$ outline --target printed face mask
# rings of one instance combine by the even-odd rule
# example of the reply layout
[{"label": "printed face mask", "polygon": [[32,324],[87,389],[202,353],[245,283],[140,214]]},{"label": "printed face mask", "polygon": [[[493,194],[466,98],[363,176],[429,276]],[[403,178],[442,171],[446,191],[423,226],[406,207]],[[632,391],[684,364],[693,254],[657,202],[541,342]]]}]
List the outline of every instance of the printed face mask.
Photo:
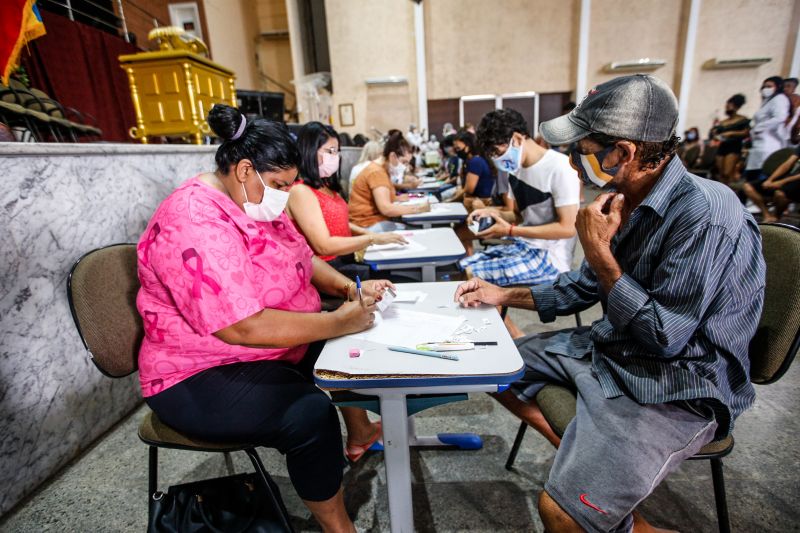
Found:
[{"label": "printed face mask", "polygon": [[280,216],[284,209],[289,198],[289,193],[278,189],[267,187],[257,170],[256,173],[264,188],[264,193],[261,202],[257,204],[249,202],[247,198],[247,193],[243,183],[242,185],[245,198],[243,205],[244,210],[247,215],[257,221],[268,222],[275,220]]},{"label": "printed face mask", "polygon": [[585,155],[578,152],[577,147],[572,148],[569,158],[570,164],[578,173],[582,181],[587,185],[592,183],[601,188],[606,187],[610,181],[614,178],[619,169],[619,165],[608,169],[603,168],[602,163],[605,158],[617,146],[613,145],[591,154]]},{"label": "printed face mask", "polygon": [[515,175],[518,171],[521,165],[522,157],[522,146],[513,146],[513,136],[508,143],[508,147],[505,153],[492,159],[498,169],[498,170],[506,172],[509,174]]}]

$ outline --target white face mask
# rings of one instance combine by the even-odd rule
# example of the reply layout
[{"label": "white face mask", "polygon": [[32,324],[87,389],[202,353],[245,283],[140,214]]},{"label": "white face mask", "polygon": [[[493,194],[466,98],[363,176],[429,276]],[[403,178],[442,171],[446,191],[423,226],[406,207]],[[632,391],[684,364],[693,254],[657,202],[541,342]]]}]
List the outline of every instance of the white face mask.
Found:
[{"label": "white face mask", "polygon": [[242,183],[245,199],[243,206],[246,215],[257,221],[268,222],[275,220],[281,215],[289,199],[289,193],[278,189],[267,187],[257,170],[256,173],[264,188],[264,193],[261,201],[258,205],[248,201],[246,190]]},{"label": "white face mask", "polygon": [[770,98],[775,93],[775,89],[771,87],[765,87],[761,89],[761,94],[763,98]]},{"label": "white face mask", "polygon": [[389,172],[391,181],[395,184],[402,183],[405,175],[406,167],[403,163],[399,163],[396,165],[389,165]]}]

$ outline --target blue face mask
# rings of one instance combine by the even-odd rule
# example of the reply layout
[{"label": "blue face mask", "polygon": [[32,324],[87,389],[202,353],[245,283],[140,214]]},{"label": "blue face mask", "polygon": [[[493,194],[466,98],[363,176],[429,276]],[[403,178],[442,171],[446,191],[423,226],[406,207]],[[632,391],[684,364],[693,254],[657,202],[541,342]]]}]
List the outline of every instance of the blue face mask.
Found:
[{"label": "blue face mask", "polygon": [[513,137],[508,143],[508,147],[505,153],[497,157],[492,159],[498,170],[506,172],[512,175],[516,175],[521,166],[522,156],[522,146],[513,146]]},{"label": "blue face mask", "polygon": [[597,152],[586,155],[580,153],[575,144],[570,153],[569,160],[570,164],[578,173],[584,184],[589,185],[591,182],[601,188],[605,187],[609,184],[619,171],[619,165],[609,169],[603,168],[602,163],[607,155],[616,148],[616,145],[612,145]]}]

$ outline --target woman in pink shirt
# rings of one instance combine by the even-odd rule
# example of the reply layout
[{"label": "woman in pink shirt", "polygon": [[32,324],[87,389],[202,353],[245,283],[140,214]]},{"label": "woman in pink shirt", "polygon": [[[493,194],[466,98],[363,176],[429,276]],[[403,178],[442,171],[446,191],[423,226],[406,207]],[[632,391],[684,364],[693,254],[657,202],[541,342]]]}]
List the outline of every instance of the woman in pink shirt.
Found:
[{"label": "woman in pink shirt", "polygon": [[[316,257],[283,211],[289,190],[297,175],[299,153],[285,126],[261,119],[249,122],[234,108],[217,104],[209,114],[208,123],[223,141],[216,153],[217,172],[202,174],[183,183],[159,205],[138,244],[138,271],[141,287],[136,303],[147,330],[139,354],[140,383],[146,402],[166,424],[193,437],[216,441],[243,441],[274,448],[285,454],[291,483],[325,530],[350,531],[354,528],[345,511],[341,492],[343,453],[338,416],[328,397],[314,385],[310,374],[323,340],[368,329],[373,322],[374,301],[389,283],[385,281],[364,282],[365,306],[350,300],[333,313],[320,313],[320,291],[356,300],[354,283]],[[357,459],[380,434],[380,424],[371,424],[363,410],[342,409],[348,431],[348,454]]]}]

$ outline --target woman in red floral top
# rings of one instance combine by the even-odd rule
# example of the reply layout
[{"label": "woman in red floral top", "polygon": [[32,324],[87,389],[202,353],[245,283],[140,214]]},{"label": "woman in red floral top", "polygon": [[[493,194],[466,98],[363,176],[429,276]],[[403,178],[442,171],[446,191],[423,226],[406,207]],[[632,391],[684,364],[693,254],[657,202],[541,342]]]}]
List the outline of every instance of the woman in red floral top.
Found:
[{"label": "woman in red floral top", "polygon": [[339,164],[339,134],[331,127],[318,122],[310,122],[303,126],[298,135],[297,143],[301,158],[299,172],[301,180],[292,187],[287,207],[287,212],[316,254],[338,270],[351,270],[354,262],[353,253],[372,244],[405,243],[405,239],[397,233],[373,233],[349,222],[348,205],[340,195]]}]

